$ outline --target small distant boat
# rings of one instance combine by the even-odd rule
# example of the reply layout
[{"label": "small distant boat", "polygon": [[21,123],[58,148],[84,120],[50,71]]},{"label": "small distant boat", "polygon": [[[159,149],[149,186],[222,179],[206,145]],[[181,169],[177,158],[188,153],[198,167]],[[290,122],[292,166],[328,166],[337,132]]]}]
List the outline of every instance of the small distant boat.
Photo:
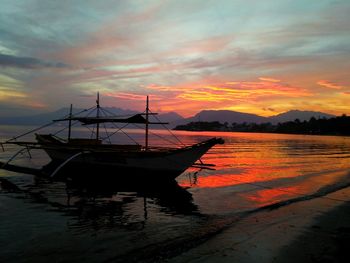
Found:
[{"label": "small distant boat", "polygon": [[[141,179],[173,180],[190,167],[204,168],[208,168],[209,164],[196,163],[207,151],[215,145],[224,143],[223,139],[219,138],[213,138],[192,145],[179,147],[153,147],[149,145],[149,124],[168,124],[161,122],[152,122],[148,119],[150,115],[157,115],[149,111],[149,100],[147,95],[146,108],[144,113],[136,114],[126,118],[122,118],[112,115],[107,115],[105,110],[100,106],[99,95],[97,95],[96,106],[90,109],[96,113],[95,117],[72,115],[72,104],[68,117],[55,120],[51,123],[64,122],[68,122],[68,134],[67,139],[59,138],[52,134],[45,134],[35,133],[36,142],[17,141],[18,136],[3,143],[2,146],[6,144],[15,144],[23,147],[20,151],[35,149],[43,149],[55,164],[50,176],[54,177],[58,172],[74,168],[74,176],[84,177],[83,171],[92,171],[99,174],[106,171],[112,176],[121,177],[127,177]],[[109,136],[102,138],[100,135],[100,124],[109,123],[143,124],[145,128],[145,145],[135,144],[136,145],[105,143]],[[72,122],[79,122],[84,126],[88,126],[93,125],[94,129],[92,134],[95,138],[72,138],[71,134]],[[13,156],[8,163],[4,163],[0,168],[6,169],[7,165],[15,156]],[[117,127],[117,132],[122,128]],[[39,128],[32,131],[35,132],[39,130]]]}]

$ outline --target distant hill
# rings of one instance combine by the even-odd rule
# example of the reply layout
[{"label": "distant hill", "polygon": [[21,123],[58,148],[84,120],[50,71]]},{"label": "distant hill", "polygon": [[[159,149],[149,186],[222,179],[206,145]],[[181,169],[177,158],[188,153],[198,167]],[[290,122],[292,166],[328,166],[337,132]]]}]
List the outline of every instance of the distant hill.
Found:
[{"label": "distant hill", "polygon": [[[182,116],[175,112],[170,112],[166,113],[163,113],[156,115],[159,120],[163,122],[168,122],[170,123],[182,120],[183,119],[185,119]],[[152,120],[152,116],[150,119]],[[156,122],[156,120],[154,117],[153,120],[154,118]]]},{"label": "distant hill", "polygon": [[245,123],[239,124],[235,123],[231,124],[223,124],[217,121],[209,122],[191,122],[184,125],[179,125],[174,128],[175,130],[198,131],[216,131],[239,132],[248,132],[271,133],[296,134],[315,135],[335,135],[350,136],[350,117],[344,115],[330,118],[317,118],[312,117],[308,120],[302,121],[298,119],[277,124],[265,123],[260,124],[252,123]]},{"label": "distant hill", "polygon": [[292,110],[287,112],[270,117],[263,117],[258,115],[227,110],[203,110],[192,117],[186,118],[173,123],[172,123],[174,127],[178,125],[183,125],[192,122],[212,122],[217,121],[221,123],[225,123],[226,122],[231,125],[233,123],[241,124],[244,123],[254,123],[258,124],[265,123],[269,123],[276,124],[280,122],[293,121],[298,118],[301,121],[308,120],[312,117],[315,117],[316,119],[323,118],[330,118],[335,116],[330,114],[320,112]]},{"label": "distant hill", "polygon": [[287,112],[276,115],[268,118],[270,122],[274,124],[290,121],[295,121],[293,120],[298,119],[301,121],[308,121],[310,118],[315,117],[316,119],[320,119],[324,118],[328,119],[336,116],[334,115],[328,114],[326,113],[311,111],[292,110]]},{"label": "distant hill", "polygon": [[[36,114],[26,116],[4,117],[0,117],[0,124],[5,125],[41,125],[49,122],[53,120],[61,118],[68,115],[69,111],[69,108],[63,108],[52,112]],[[125,110],[120,108],[108,107],[103,108],[111,114],[118,116],[129,116],[138,113],[138,112],[131,110]],[[184,118],[178,114],[174,112],[169,112],[167,113],[157,115],[157,118],[164,122],[173,122]],[[84,110],[85,109],[79,108],[73,109],[73,115]],[[150,117],[150,121],[156,121],[155,117]],[[79,116],[84,116],[83,114]]]},{"label": "distant hill", "polygon": [[[192,122],[210,122],[217,121],[224,124],[226,122],[231,125],[233,123],[254,123],[258,124],[270,122],[273,124],[277,124],[279,122],[293,121],[298,118],[301,121],[308,120],[312,117],[318,118],[330,118],[335,116],[321,112],[293,110],[270,117],[263,117],[258,115],[233,111],[227,110],[203,110],[191,117],[185,118],[175,112],[163,113],[155,116],[161,121],[170,123],[169,127],[172,128],[178,125],[183,125]],[[49,122],[52,120],[66,116],[69,112],[69,108],[62,108],[56,111],[45,113],[26,115],[28,116],[0,117],[0,124],[7,125],[41,125]],[[135,111],[112,107],[103,107],[109,112],[118,116],[126,116],[139,113]],[[74,114],[83,110],[82,108],[75,108],[73,112]],[[150,121],[156,121],[155,117],[150,116]],[[161,128],[158,124],[156,127]]]},{"label": "distant hill", "polygon": [[149,118],[150,122],[164,122],[169,124],[167,125],[151,124],[150,127],[152,129],[166,129],[166,128],[170,129],[174,127],[173,123],[177,123],[181,122],[184,118],[180,115],[175,112],[169,112],[167,113],[162,113],[154,116],[152,115],[151,114]]},{"label": "distant hill", "polygon": [[[69,110],[68,108],[63,108],[53,112],[43,113],[31,115],[24,116],[6,117],[1,117],[0,120],[0,124],[11,125],[39,125],[47,123],[51,121],[52,120],[60,118],[68,114]],[[75,112],[79,111],[78,110],[77,108],[74,112]]]},{"label": "distant hill", "polygon": [[42,109],[31,108],[25,107],[20,107],[10,106],[5,104],[5,105],[1,103],[3,105],[0,105],[0,120],[1,118],[10,117],[16,117],[23,116],[40,114],[44,112]]},{"label": "distant hill", "polygon": [[217,121],[222,123],[226,122],[230,124],[235,123],[260,123],[269,122],[268,118],[260,116],[253,114],[239,112],[227,110],[203,110],[192,117],[186,118],[179,121],[175,123],[172,123],[174,126],[186,124],[192,122],[210,122]]}]

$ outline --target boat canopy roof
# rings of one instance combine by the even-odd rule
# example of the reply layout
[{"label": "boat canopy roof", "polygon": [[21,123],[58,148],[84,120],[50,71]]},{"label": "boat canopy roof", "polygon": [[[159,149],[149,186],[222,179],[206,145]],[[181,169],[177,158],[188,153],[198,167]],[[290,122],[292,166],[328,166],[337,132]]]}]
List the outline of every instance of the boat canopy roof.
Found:
[{"label": "boat canopy roof", "polygon": [[[103,123],[129,123],[142,124],[146,124],[146,119],[141,115],[143,114],[136,114],[128,118],[105,117],[69,117],[61,119],[54,120],[55,122],[62,121],[68,121],[70,120],[79,121],[85,125],[89,125]],[[148,124],[167,124],[169,123],[161,122],[149,122],[148,120]]]}]

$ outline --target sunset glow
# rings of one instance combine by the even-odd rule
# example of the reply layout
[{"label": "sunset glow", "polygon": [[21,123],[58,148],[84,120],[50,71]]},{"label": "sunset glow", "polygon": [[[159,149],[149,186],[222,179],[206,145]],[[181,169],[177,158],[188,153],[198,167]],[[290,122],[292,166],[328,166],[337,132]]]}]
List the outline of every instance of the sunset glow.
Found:
[{"label": "sunset glow", "polygon": [[337,115],[350,113],[350,80],[349,23],[350,1],[283,1],[276,5],[275,1],[256,1],[252,4],[242,0],[213,2],[203,1],[112,1],[95,2],[75,1],[70,3],[56,2],[41,4],[33,0],[16,3],[12,1],[2,1],[0,15],[0,101],[3,107],[33,108],[37,104],[44,110],[54,110],[72,103],[78,107],[84,107],[93,103],[95,94],[99,91],[103,105],[138,110],[142,110],[145,96],[150,95],[152,108],[162,112],[175,111],[187,118],[203,109],[227,109],[268,116],[295,109],[321,111]]}]

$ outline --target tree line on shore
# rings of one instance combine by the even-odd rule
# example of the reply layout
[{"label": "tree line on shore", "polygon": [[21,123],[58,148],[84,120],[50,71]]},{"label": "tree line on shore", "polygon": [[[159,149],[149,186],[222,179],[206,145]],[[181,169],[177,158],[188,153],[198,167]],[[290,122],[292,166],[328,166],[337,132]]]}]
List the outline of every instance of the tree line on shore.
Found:
[{"label": "tree line on shore", "polygon": [[174,130],[201,131],[224,131],[247,132],[279,133],[298,134],[332,135],[350,135],[350,117],[345,115],[329,118],[330,119],[323,118],[317,119],[313,117],[306,121],[301,121],[298,119],[291,121],[280,123],[276,125],[269,123],[263,123],[259,124],[253,123],[233,123],[229,124],[228,122],[222,123],[217,121],[209,122],[193,122],[183,125],[179,125],[174,128]]}]

